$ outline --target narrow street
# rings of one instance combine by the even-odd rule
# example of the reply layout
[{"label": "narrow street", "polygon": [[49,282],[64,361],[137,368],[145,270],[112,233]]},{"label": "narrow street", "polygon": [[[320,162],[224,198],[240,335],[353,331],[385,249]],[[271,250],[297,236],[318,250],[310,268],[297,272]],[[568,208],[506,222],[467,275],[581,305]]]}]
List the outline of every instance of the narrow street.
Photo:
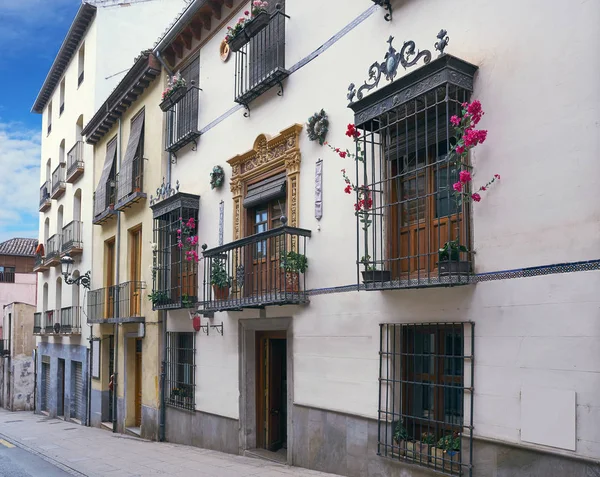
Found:
[{"label": "narrow street", "polygon": [[94,477],[98,476],[129,477],[149,477],[158,475],[200,477],[247,477],[251,476],[270,477],[336,477],[330,474],[277,464],[272,462],[175,444],[152,442],[99,429],[86,427],[59,419],[52,419],[29,412],[10,412],[0,408],[0,477],[60,477],[70,475]]}]

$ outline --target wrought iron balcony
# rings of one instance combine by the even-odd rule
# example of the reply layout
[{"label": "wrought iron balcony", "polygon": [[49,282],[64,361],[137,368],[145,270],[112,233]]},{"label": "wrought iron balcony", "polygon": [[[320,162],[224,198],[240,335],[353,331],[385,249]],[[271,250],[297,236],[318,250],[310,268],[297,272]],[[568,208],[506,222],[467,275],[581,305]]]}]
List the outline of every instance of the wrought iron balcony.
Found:
[{"label": "wrought iron balcony", "polygon": [[0,271],[0,283],[14,283],[15,281],[15,273],[14,268],[9,270],[6,269],[9,267],[4,267],[4,271]]},{"label": "wrought iron balcony", "polygon": [[37,312],[35,313],[34,314],[34,321],[33,334],[39,335],[42,334],[43,328],[43,315],[41,312]]},{"label": "wrought iron balcony", "polygon": [[305,272],[307,268],[306,249],[307,238],[311,236],[311,231],[287,226],[283,226],[278,228],[247,237],[216,248],[204,251],[204,302],[202,303],[204,311],[240,310],[244,308],[260,308],[270,305],[303,304],[308,302],[305,279]]},{"label": "wrought iron balcony", "polygon": [[49,310],[44,312],[44,326],[45,334],[53,334],[54,332],[54,325],[57,312],[54,310]]},{"label": "wrought iron balcony", "polygon": [[134,204],[146,198],[147,196],[143,189],[143,180],[144,176],[143,171],[144,161],[143,157],[136,156],[131,163],[123,165],[117,176],[117,201],[115,209],[122,211],[130,207]]},{"label": "wrought iron balcony", "polygon": [[46,246],[46,255],[44,261],[45,264],[49,267],[60,265],[61,239],[61,234],[55,234],[48,239]]},{"label": "wrought iron balcony", "polygon": [[8,339],[0,339],[0,356],[10,356],[10,340]]},{"label": "wrought iron balcony", "polygon": [[88,293],[88,323],[140,323],[146,321],[141,311],[142,305],[142,291],[147,287],[144,281],[130,281],[113,286],[93,290]]},{"label": "wrought iron balcony", "polygon": [[44,212],[51,207],[51,199],[50,195],[51,185],[50,181],[45,181],[40,188],[40,198],[39,211]]},{"label": "wrought iron balcony", "polygon": [[44,257],[40,254],[35,255],[33,271],[36,272],[42,272],[47,270],[50,268],[45,262],[45,261]]},{"label": "wrought iron balcony", "polygon": [[63,195],[66,191],[65,170],[65,164],[61,163],[54,171],[52,174],[52,186],[51,199],[57,199]]},{"label": "wrought iron balcony", "polygon": [[279,95],[283,95],[283,80],[289,76],[289,71],[285,69],[285,22],[286,16],[281,10],[277,10],[271,16],[268,26],[261,31],[255,36],[236,53],[235,62],[235,88],[234,101],[248,108],[249,103],[277,84],[280,88]]},{"label": "wrought iron balcony", "polygon": [[79,177],[83,174],[84,170],[84,157],[83,159],[84,144],[82,140],[76,142],[67,155],[67,161],[66,182],[72,184],[76,182]]},{"label": "wrought iron balcony", "polygon": [[81,306],[71,306],[60,309],[60,334],[81,334]]},{"label": "wrought iron balcony", "polygon": [[166,146],[166,151],[174,153],[186,145],[192,142],[197,145],[196,141],[200,134],[198,127],[199,103],[199,88],[193,85],[188,88],[184,96],[175,104],[171,108],[166,111],[167,117]]},{"label": "wrought iron balcony", "polygon": [[62,239],[61,250],[62,254],[77,255],[83,253],[82,231],[83,223],[80,221],[73,221],[63,227],[62,232]]},{"label": "wrought iron balcony", "polygon": [[94,193],[94,216],[93,223],[96,225],[100,225],[106,222],[116,215],[117,211],[115,210],[116,192],[116,181],[113,179],[107,182],[106,187]]}]

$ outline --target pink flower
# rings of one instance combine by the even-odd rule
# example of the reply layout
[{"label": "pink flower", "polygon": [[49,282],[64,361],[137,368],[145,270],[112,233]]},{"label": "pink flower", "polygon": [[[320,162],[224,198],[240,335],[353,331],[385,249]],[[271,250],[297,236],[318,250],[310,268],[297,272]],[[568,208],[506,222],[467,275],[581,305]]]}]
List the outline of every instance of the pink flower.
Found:
[{"label": "pink flower", "polygon": [[470,172],[464,170],[459,173],[459,179],[461,183],[466,183],[472,180]]},{"label": "pink flower", "polygon": [[484,142],[487,136],[487,131],[483,130],[467,129],[464,134],[463,138],[465,147],[470,148],[475,146]]},{"label": "pink flower", "polygon": [[345,193],[350,194],[351,194],[352,190],[352,189],[351,185],[347,185],[344,190]]},{"label": "pink flower", "polygon": [[346,169],[342,169],[341,172],[345,174],[346,173]]},{"label": "pink flower", "polygon": [[181,234],[182,231],[180,230],[182,229],[178,229],[177,232],[177,234]]},{"label": "pink flower", "polygon": [[455,115],[453,115],[450,119],[451,124],[455,126],[457,126],[459,125],[461,121],[459,117]]},{"label": "pink flower", "polygon": [[499,180],[500,180],[500,175],[499,174],[495,174],[494,177]]},{"label": "pink flower", "polygon": [[457,154],[462,155],[465,151],[465,150],[464,146],[456,146],[456,150],[455,148]]},{"label": "pink flower", "polygon": [[476,125],[480,120],[483,114],[484,114],[482,110],[480,101],[479,100],[475,100],[467,106],[467,113],[471,116],[473,124]]},{"label": "pink flower", "polygon": [[182,242],[178,242],[178,248],[181,248],[179,249],[183,248],[183,244]]},{"label": "pink flower", "polygon": [[461,182],[457,182],[453,184],[453,189],[458,192],[460,192],[462,189],[462,184]]},{"label": "pink flower", "polygon": [[488,189],[484,186],[481,186],[480,189],[480,191],[485,191]]},{"label": "pink flower", "polygon": [[244,15],[249,16],[250,14],[250,13],[247,9],[244,13]]},{"label": "pink flower", "polygon": [[473,193],[471,197],[474,200],[472,201],[479,202],[481,200],[481,196],[477,193]]},{"label": "pink flower", "polygon": [[354,124],[348,124],[346,135],[355,139],[357,139],[361,134],[356,128]]},{"label": "pink flower", "polygon": [[345,158],[347,154],[347,152],[345,151],[341,151],[340,150],[339,155],[341,158]]}]

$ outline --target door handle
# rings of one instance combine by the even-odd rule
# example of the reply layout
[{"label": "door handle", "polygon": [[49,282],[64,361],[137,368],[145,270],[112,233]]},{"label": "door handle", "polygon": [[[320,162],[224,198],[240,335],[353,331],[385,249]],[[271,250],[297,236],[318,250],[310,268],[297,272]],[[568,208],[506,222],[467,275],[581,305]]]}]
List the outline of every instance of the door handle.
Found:
[{"label": "door handle", "polygon": [[277,415],[279,414],[279,410],[277,409],[272,409],[271,412],[272,415]]}]

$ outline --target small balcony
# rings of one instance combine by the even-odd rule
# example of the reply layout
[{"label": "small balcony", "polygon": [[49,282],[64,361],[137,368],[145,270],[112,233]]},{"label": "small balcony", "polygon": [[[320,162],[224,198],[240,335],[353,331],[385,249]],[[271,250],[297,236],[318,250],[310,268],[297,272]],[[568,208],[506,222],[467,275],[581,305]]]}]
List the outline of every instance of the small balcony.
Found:
[{"label": "small balcony", "polygon": [[42,272],[47,270],[50,268],[45,262],[45,260],[43,256],[39,254],[35,255],[33,271],[36,272]]},{"label": "small balcony", "polygon": [[51,200],[50,193],[51,185],[50,181],[46,181],[40,188],[40,196],[39,211],[44,212],[48,210],[51,206]]},{"label": "small balcony", "polygon": [[62,308],[60,311],[60,333],[65,335],[72,334],[81,334],[81,306],[72,306],[70,307]]},{"label": "small balcony", "polygon": [[234,101],[248,108],[249,103],[274,86],[279,84],[280,90],[279,94],[283,95],[283,80],[289,76],[289,71],[285,69],[285,22],[286,16],[280,9],[272,14],[268,25],[238,51],[235,56],[235,88]]},{"label": "small balcony", "polygon": [[44,334],[53,334],[54,332],[54,326],[56,314],[55,310],[49,310],[44,312]]},{"label": "small balcony", "polygon": [[0,339],[0,356],[10,356],[10,340],[8,339]]},{"label": "small balcony", "polygon": [[69,254],[71,256],[78,255],[83,252],[82,231],[83,223],[80,221],[73,221],[63,227],[62,234],[61,255]]},{"label": "small balcony", "polygon": [[93,290],[88,293],[88,323],[141,323],[145,322],[145,318],[142,314],[141,310],[143,290],[147,287],[144,281],[130,281],[113,286]]},{"label": "small balcony", "polygon": [[35,313],[34,314],[34,321],[33,334],[36,335],[41,335],[43,331],[43,313],[41,312],[37,312]]},{"label": "small balcony", "polygon": [[287,226],[278,227],[204,252],[204,295],[203,310],[209,312],[228,310],[241,310],[245,308],[261,308],[271,305],[305,304],[309,302],[305,279],[305,273],[307,268],[306,249],[307,240],[311,235],[311,231]]},{"label": "small balcony", "polygon": [[75,183],[78,179],[84,172],[84,164],[83,155],[84,145],[83,141],[77,141],[71,150],[67,153],[67,159],[66,182],[71,184]]},{"label": "small balcony", "polygon": [[44,261],[45,265],[49,267],[60,265],[61,239],[61,234],[55,234],[48,239],[46,246],[46,255]]},{"label": "small balcony", "polygon": [[107,222],[119,213],[115,210],[116,192],[116,183],[114,179],[112,179],[107,182],[105,187],[96,191],[94,195],[94,215],[93,224],[97,225],[101,225]]},{"label": "small balcony", "polygon": [[196,141],[200,134],[198,127],[199,103],[199,88],[192,85],[181,99],[168,110],[166,111],[167,117],[166,146],[165,144],[166,151],[173,153],[192,142],[196,145]]},{"label": "small balcony", "polygon": [[134,204],[142,200],[146,199],[146,194],[143,190],[143,172],[144,158],[138,156],[133,159],[133,161],[124,165],[118,175],[117,180],[117,202],[115,206],[117,210],[122,211],[130,207]]},{"label": "small balcony", "polygon": [[52,174],[52,178],[51,199],[57,199],[61,197],[65,193],[66,189],[65,172],[65,164],[61,163],[54,171]]}]

